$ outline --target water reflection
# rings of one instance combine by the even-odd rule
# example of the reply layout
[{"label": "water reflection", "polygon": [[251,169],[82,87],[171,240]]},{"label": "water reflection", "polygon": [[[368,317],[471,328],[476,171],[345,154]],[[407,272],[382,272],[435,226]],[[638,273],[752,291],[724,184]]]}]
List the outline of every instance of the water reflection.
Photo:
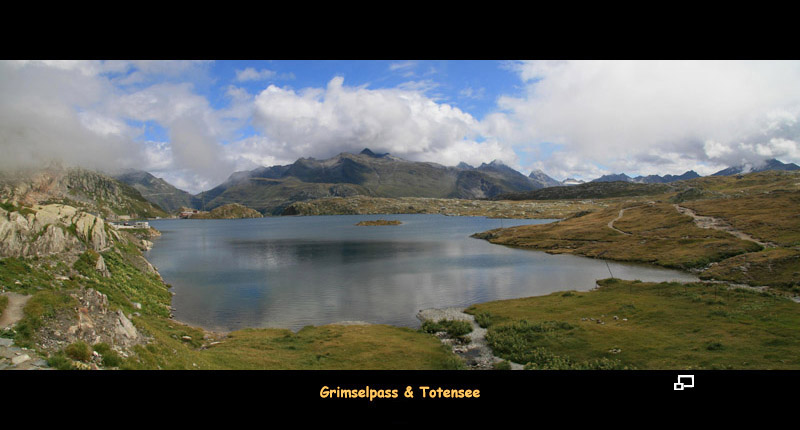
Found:
[{"label": "water reflection", "polygon": [[[176,318],[191,324],[219,330],[231,330],[246,327],[284,327],[296,330],[306,325],[351,320],[417,327],[416,311],[429,307],[462,306],[485,301],[539,295],[566,289],[588,290],[594,286],[596,279],[608,277],[608,269],[603,261],[565,255],[550,255],[540,252],[508,248],[468,237],[472,233],[497,227],[497,220],[473,217],[447,217],[435,215],[398,215],[391,218],[404,221],[400,226],[354,227],[355,222],[376,216],[342,216],[269,218],[249,220],[165,220],[152,222],[163,233],[146,257],[155,264],[166,281],[174,286]],[[690,275],[675,271],[629,264],[609,263],[616,277],[649,281],[696,279]],[[504,220],[505,226],[545,222],[541,220]]]}]

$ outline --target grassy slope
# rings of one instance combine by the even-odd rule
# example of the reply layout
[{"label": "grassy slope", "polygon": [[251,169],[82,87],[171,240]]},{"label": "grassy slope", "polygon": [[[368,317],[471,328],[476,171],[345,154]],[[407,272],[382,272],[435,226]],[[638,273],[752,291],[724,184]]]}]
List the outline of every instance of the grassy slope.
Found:
[{"label": "grassy slope", "polygon": [[669,204],[658,203],[651,205],[629,207],[621,220],[614,222],[614,227],[630,234],[626,235],[608,228],[608,223],[618,217],[622,204],[576,218],[572,218],[556,223],[541,225],[531,225],[491,230],[478,236],[487,238],[492,243],[532,248],[554,253],[568,253],[626,261],[653,263],[667,267],[682,268],[702,267],[710,262],[722,260],[733,255],[760,250],[760,246],[748,241],[740,240],[724,232],[696,227],[690,217],[679,213]]},{"label": "grassy slope", "polygon": [[[681,182],[674,193],[640,197],[579,218],[568,219],[557,224],[519,227],[491,231],[478,235],[494,243],[534,248],[554,253],[568,253],[626,261],[647,262],[675,268],[705,268],[700,276],[705,279],[713,279],[753,285],[765,285],[800,292],[800,172],[769,171],[730,177],[705,177]],[[761,240],[777,244],[772,248],[762,250],[751,242],[739,240],[725,232],[699,228],[693,225],[690,217],[678,214],[668,201],[692,209],[700,215],[721,218],[737,229]],[[633,234],[628,236],[607,228],[608,222],[615,218],[622,207],[629,207],[622,218],[613,224],[616,228]],[[660,202],[648,207],[632,208],[641,205],[648,200]]]},{"label": "grassy slope", "polygon": [[[800,369],[800,334],[796,329],[800,323],[800,307],[786,298],[741,289],[724,290],[711,284],[641,283],[636,281],[602,280],[600,289],[588,292],[554,293],[546,296],[491,302],[472,306],[466,311],[490,320],[490,334],[516,321],[525,320],[532,322],[556,321],[569,323],[573,329],[545,333],[530,341],[526,348],[543,347],[555,355],[575,360],[616,359],[626,366],[642,369]],[[582,318],[603,319],[603,325]],[[619,353],[611,353],[612,349],[620,349]]]}]

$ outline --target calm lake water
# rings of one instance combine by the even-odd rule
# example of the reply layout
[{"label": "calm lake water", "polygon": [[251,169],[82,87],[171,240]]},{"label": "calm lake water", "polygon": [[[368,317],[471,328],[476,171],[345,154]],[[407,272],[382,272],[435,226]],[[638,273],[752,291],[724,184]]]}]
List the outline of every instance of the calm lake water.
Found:
[{"label": "calm lake water", "polygon": [[[319,325],[343,321],[360,321],[418,328],[417,311],[433,307],[462,307],[481,302],[546,294],[561,290],[591,290],[595,285],[595,280],[610,277],[605,261],[566,255],[550,255],[543,252],[509,248],[469,237],[473,233],[503,226],[546,223],[553,220],[501,220],[478,217],[449,217],[438,215],[400,215],[378,216],[339,216],[276,217],[238,220],[157,220],[150,223],[163,233],[146,256],[158,269],[165,281],[173,286],[175,319],[208,329],[225,331],[249,327],[279,327],[297,330],[307,325]],[[640,265],[608,262],[614,277],[647,281],[696,280],[694,276],[681,272]],[[404,224],[395,226],[354,226],[358,221],[380,219],[400,219]]]}]

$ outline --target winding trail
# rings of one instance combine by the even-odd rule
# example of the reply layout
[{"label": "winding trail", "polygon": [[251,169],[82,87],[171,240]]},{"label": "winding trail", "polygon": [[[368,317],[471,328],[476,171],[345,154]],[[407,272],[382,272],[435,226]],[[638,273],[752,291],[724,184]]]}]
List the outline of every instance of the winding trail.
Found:
[{"label": "winding trail", "polygon": [[24,316],[23,309],[28,300],[32,297],[28,295],[24,295],[12,292],[6,292],[1,295],[8,297],[8,304],[6,308],[0,316],[0,329],[4,329],[11,326],[20,320]]},{"label": "winding trail", "polygon": [[[617,217],[610,221],[607,225],[607,226],[613,230],[625,235],[630,235],[632,234],[618,229],[613,226],[614,222],[615,222],[622,218],[625,211],[626,210],[631,208],[624,208],[622,209],[621,209]],[[636,206],[634,207],[638,207],[640,206]]]},{"label": "winding trail", "polygon": [[768,242],[762,242],[747,234],[738,230],[734,229],[732,225],[722,219],[708,216],[701,216],[691,209],[674,204],[674,206],[679,213],[690,216],[693,218],[696,225],[701,228],[710,229],[714,229],[726,232],[735,236],[740,239],[754,242],[763,247],[774,247],[778,245]]}]

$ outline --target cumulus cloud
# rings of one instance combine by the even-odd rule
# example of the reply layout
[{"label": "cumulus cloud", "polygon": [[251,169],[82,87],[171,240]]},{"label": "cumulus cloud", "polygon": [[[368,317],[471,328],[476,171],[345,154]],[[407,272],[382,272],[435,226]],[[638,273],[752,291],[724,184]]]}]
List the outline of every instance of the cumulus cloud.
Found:
[{"label": "cumulus cloud", "polygon": [[461,161],[476,164],[497,158],[512,166],[517,160],[510,147],[495,139],[483,139],[480,123],[469,114],[447,104],[437,102],[425,96],[422,91],[402,88],[378,89],[345,86],[343,77],[332,78],[326,88],[312,88],[296,91],[271,85],[256,97],[253,122],[284,159],[305,156],[325,158],[343,151],[357,152],[366,147],[412,160],[432,161],[447,165],[454,165]]},{"label": "cumulus cloud", "polygon": [[[797,161],[798,119],[800,108],[800,63],[792,61],[533,61],[513,64],[525,86],[524,94],[515,97],[505,96],[498,99],[499,113],[486,118],[486,126],[500,138],[519,147],[535,142],[550,142],[563,145],[563,151],[573,154],[606,172],[627,169],[676,173],[697,164],[701,169],[763,160],[765,156],[783,157],[783,161]],[[677,154],[684,160],[674,164],[675,172],[664,172],[666,166],[646,162],[657,155],[667,159]],[[586,167],[580,170],[589,175],[594,168]],[[559,158],[554,156],[553,163],[560,163]],[[552,168],[563,169],[566,163]]]}]

